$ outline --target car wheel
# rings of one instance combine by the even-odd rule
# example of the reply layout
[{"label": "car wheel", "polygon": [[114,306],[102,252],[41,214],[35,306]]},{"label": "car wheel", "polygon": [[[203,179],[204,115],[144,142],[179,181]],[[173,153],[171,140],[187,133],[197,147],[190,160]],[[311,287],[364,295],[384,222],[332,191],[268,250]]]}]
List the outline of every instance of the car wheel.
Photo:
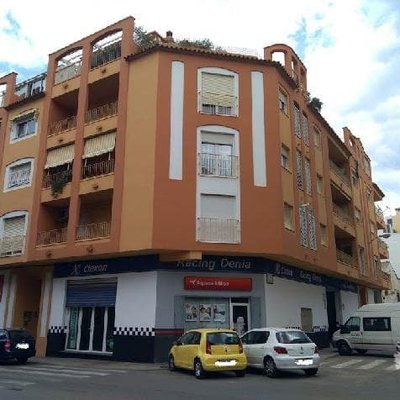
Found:
[{"label": "car wheel", "polygon": [[201,360],[197,359],[194,361],[194,369],[195,377],[198,379],[203,379],[205,376],[205,372],[202,366]]},{"label": "car wheel", "polygon": [[264,360],[264,371],[267,376],[271,378],[273,378],[277,376],[279,371],[278,370],[272,358],[270,357],[269,357]]},{"label": "car wheel", "polygon": [[357,353],[362,355],[367,353],[367,349],[356,349],[356,351]]},{"label": "car wheel", "polygon": [[343,356],[347,355],[351,355],[352,354],[352,350],[348,344],[344,341],[340,341],[337,346],[338,346],[338,353]]},{"label": "car wheel", "polygon": [[317,374],[318,370],[318,368],[312,368],[308,369],[305,369],[304,371],[307,376],[313,376]]},{"label": "car wheel", "polygon": [[244,368],[243,370],[239,370],[235,371],[236,376],[239,377],[244,377],[246,373],[246,371]]},{"label": "car wheel", "polygon": [[176,369],[176,367],[174,361],[174,357],[171,355],[170,354],[168,361],[168,369],[171,371],[175,371]]},{"label": "car wheel", "polygon": [[29,357],[17,357],[17,362],[20,364],[25,364],[27,362],[28,358]]}]

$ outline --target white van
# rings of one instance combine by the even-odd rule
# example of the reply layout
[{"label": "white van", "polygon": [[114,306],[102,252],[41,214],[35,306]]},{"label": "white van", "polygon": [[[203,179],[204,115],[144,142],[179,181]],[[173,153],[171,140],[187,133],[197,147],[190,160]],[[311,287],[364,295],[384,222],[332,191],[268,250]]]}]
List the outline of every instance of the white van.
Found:
[{"label": "white van", "polygon": [[340,355],[350,355],[354,350],[361,354],[371,351],[381,351],[392,354],[396,352],[396,345],[400,347],[400,303],[381,303],[377,304],[368,304],[361,307],[357,310],[353,316],[349,318],[343,326],[333,334],[332,341],[333,345],[337,348]]}]

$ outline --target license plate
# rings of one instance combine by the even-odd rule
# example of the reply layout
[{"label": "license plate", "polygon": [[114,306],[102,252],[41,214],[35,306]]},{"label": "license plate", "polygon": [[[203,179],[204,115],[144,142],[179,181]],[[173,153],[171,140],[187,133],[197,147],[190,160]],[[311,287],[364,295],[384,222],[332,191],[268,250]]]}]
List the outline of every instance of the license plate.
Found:
[{"label": "license plate", "polygon": [[19,349],[29,349],[29,344],[27,343],[20,343],[16,345],[16,348]]},{"label": "license plate", "polygon": [[306,366],[311,365],[313,364],[313,360],[312,359],[308,359],[302,360],[304,359],[300,359],[295,361],[296,365]]},{"label": "license plate", "polygon": [[222,361],[217,361],[215,362],[215,366],[219,367],[228,366],[235,366],[237,364],[236,360],[220,360]]}]

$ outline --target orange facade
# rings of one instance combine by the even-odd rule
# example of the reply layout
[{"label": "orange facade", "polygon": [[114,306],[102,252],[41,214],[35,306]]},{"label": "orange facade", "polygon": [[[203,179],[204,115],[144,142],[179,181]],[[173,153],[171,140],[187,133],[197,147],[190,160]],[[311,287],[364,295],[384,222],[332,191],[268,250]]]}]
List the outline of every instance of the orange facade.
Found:
[{"label": "orange facade", "polygon": [[[154,254],[167,261],[198,259],[205,255],[263,257],[355,283],[362,288],[383,289],[389,286],[388,276],[381,271],[379,259],[387,257],[387,250],[377,237],[376,230],[384,227],[384,220],[373,204],[384,196],[372,179],[370,162],[359,140],[345,127],[343,143],[309,100],[305,67],[292,49],[284,44],[267,47],[263,59],[222,52],[181,47],[161,38],[151,48],[141,49],[133,40],[134,19],[127,18],[50,55],[45,88],[19,97],[14,74],[0,78],[0,84],[6,84],[3,106],[0,110],[1,134],[1,184],[5,188],[0,195],[0,216],[3,222],[0,268],[20,273],[20,291],[35,293],[16,296],[14,307],[7,307],[13,315],[4,318],[19,324],[29,301],[39,316],[35,326],[39,339],[46,330],[51,285],[46,285],[49,269],[58,262]],[[223,75],[234,86],[228,100],[221,100],[220,113],[211,107],[201,86]],[[26,228],[16,227],[23,241],[9,244],[5,231],[22,216]],[[32,116],[36,124],[34,134],[27,131],[13,140],[13,129],[25,129],[25,115]],[[204,151],[206,146],[232,151],[226,158]],[[274,52],[285,53],[285,65],[272,61]],[[37,282],[28,290],[24,289],[33,269]],[[221,217],[210,211],[211,203],[221,208]],[[205,161],[214,167],[213,173],[203,171]],[[23,169],[32,173],[30,178],[21,178]],[[18,180],[9,189],[10,175]],[[219,139],[213,143],[211,133],[216,133]],[[233,215],[224,213],[230,207]]]}]

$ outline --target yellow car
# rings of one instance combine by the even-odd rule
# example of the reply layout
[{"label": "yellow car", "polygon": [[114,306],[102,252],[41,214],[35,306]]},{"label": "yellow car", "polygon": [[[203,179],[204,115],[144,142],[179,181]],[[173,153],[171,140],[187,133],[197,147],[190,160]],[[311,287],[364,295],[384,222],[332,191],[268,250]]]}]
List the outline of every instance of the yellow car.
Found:
[{"label": "yellow car", "polygon": [[246,374],[247,361],[240,338],[234,330],[228,329],[216,329],[194,329],[186,332],[174,343],[169,353],[168,360],[168,366],[171,371],[180,368],[193,370],[197,379],[204,378],[207,372],[216,371],[234,371],[237,377],[242,377]]}]

